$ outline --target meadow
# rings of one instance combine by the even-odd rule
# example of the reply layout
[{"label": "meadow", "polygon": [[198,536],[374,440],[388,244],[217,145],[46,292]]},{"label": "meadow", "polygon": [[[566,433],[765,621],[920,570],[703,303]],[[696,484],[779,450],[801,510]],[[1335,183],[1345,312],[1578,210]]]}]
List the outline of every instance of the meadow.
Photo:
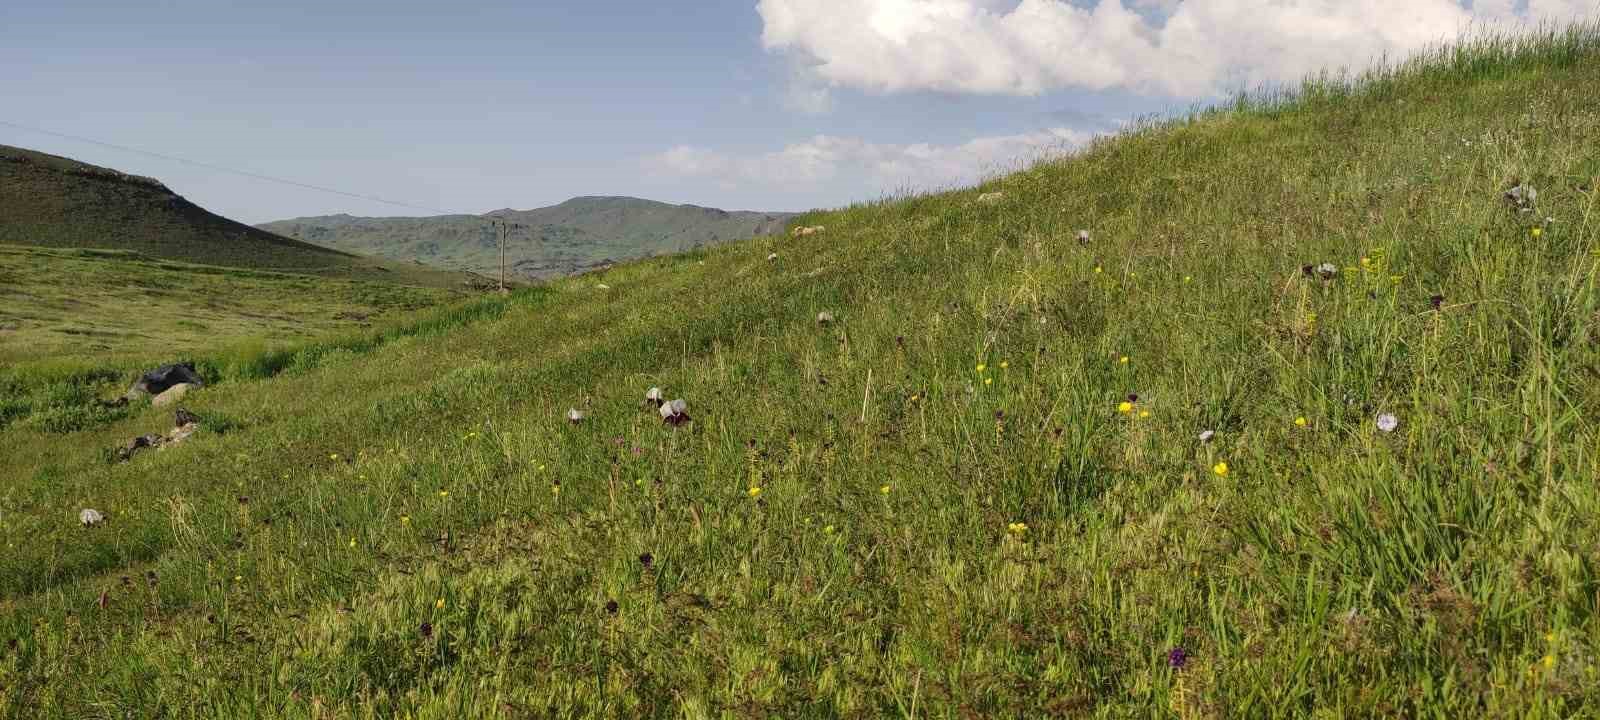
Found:
[{"label": "meadow", "polygon": [[[170,411],[143,407],[66,432],[19,422],[0,431],[0,716],[36,718],[1007,717],[1600,717],[1600,431],[1596,431],[1600,254],[1600,25],[1519,37],[1481,36],[1357,78],[1325,77],[1132,130],[969,189],[885,200],[797,218],[826,231],[806,238],[758,238],[412,313],[371,329],[200,359],[219,380],[184,401],[203,427],[187,444],[115,464],[106,449],[171,425]],[[671,427],[642,399],[653,385],[687,402],[691,422]],[[1539,191],[1528,213],[1504,197],[1517,185]],[[77,525],[83,507],[106,513],[98,528]]]}]

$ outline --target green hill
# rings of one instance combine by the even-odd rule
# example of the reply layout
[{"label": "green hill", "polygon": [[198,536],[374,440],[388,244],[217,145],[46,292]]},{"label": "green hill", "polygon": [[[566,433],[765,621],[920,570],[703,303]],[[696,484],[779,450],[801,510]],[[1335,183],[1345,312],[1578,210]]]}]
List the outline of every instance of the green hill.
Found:
[{"label": "green hill", "polygon": [[675,205],[627,197],[578,197],[551,207],[523,211],[501,210],[481,215],[422,217],[370,218],[341,215],[292,219],[262,224],[261,228],[296,239],[354,253],[497,274],[501,260],[498,238],[486,217],[512,222],[507,244],[508,265],[515,274],[532,278],[547,278],[573,274],[615,262],[635,259],[772,234],[781,231],[793,213],[733,212],[690,205]]},{"label": "green hill", "polygon": [[[826,235],[734,243],[428,311],[358,336],[306,343],[296,364],[207,361],[238,368],[186,402],[203,427],[187,444],[112,464],[107,450],[134,435],[170,428],[168,412],[141,408],[123,420],[63,435],[30,425],[0,432],[0,716],[18,717],[1592,717],[1600,712],[1600,383],[1600,93],[1600,26],[1532,38],[1468,43],[1350,84],[1328,80],[1142,128],[974,189],[805,215]],[[651,385],[686,399],[693,422],[672,428],[640,401]],[[1539,190],[1530,213],[1503,198],[1519,182]],[[82,507],[104,511],[102,527],[78,527]]]},{"label": "green hill", "polygon": [[335,277],[440,286],[458,285],[465,276],[410,264],[382,262],[290,239],[212,214],[177,195],[158,181],[26,149],[0,145],[0,244],[64,248],[94,248],[136,252],[148,257],[211,265],[284,271]]}]

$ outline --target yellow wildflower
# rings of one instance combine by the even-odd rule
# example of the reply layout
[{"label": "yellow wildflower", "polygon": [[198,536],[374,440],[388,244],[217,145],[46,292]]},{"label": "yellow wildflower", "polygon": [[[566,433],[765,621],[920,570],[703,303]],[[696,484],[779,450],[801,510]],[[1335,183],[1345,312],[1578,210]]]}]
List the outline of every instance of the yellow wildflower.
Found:
[{"label": "yellow wildflower", "polygon": [[438,491],[439,498],[444,498],[448,497],[449,493],[447,490],[442,489]]},{"label": "yellow wildflower", "polygon": [[409,525],[411,521],[410,515],[400,515],[400,521],[402,525]]},{"label": "yellow wildflower", "polygon": [[435,606],[436,609],[443,609],[445,606],[445,600],[441,597],[436,601]]},{"label": "yellow wildflower", "polygon": [[981,363],[976,366],[976,372],[980,374],[986,371],[987,366]]},{"label": "yellow wildflower", "polygon": [[992,385],[993,379],[991,378],[985,378],[984,380],[984,384],[987,385]]},{"label": "yellow wildflower", "polygon": [[1000,368],[1002,369],[1006,369],[1010,366],[1009,365],[1008,361],[1002,361],[1000,364]]},{"label": "yellow wildflower", "polygon": [[1018,522],[1008,523],[1008,532],[1015,535],[1020,535],[1026,533],[1028,529],[1027,523]]},{"label": "yellow wildflower", "polygon": [[1294,425],[1301,428],[1307,427],[1308,423],[1307,419],[1302,416],[1298,417],[1294,420]]},{"label": "yellow wildflower", "polygon": [[1123,401],[1118,406],[1118,410],[1120,413],[1127,414],[1132,412],[1133,406],[1131,402]]},{"label": "yellow wildflower", "polygon": [[355,548],[357,543],[356,544],[356,540],[353,536],[349,542],[349,547],[351,548]]},{"label": "yellow wildflower", "polygon": [[890,492],[891,486],[886,484],[880,487],[880,493],[886,495]]},{"label": "yellow wildflower", "polygon": [[1531,236],[1534,238],[1540,238],[1542,235],[1542,228],[1536,227],[1531,229]]},{"label": "yellow wildflower", "polygon": [[1556,661],[1553,655],[1547,654],[1542,658],[1542,662],[1546,669],[1552,669]]},{"label": "yellow wildflower", "polygon": [[752,498],[758,497],[762,492],[762,488],[757,486],[751,486],[747,491],[748,496]]},{"label": "yellow wildflower", "polygon": [[1122,356],[1118,359],[1120,364],[1127,364],[1130,362],[1130,358],[1127,356]]},{"label": "yellow wildflower", "polygon": [[1137,416],[1142,419],[1150,417],[1151,413],[1147,410],[1141,410]]},{"label": "yellow wildflower", "polygon": [[1227,477],[1229,473],[1229,465],[1225,462],[1218,462],[1213,468],[1213,473],[1219,477]]}]

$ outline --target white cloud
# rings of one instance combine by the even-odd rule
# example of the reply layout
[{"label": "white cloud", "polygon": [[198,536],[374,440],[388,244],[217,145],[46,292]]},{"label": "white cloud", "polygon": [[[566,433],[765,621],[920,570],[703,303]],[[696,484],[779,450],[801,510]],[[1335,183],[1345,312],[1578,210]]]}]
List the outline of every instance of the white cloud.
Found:
[{"label": "white cloud", "polygon": [[972,183],[987,176],[1012,169],[1025,162],[1080,147],[1091,139],[1093,134],[1063,127],[1023,134],[980,138],[956,145],[870,143],[864,139],[822,135],[766,153],[733,154],[700,147],[679,146],[645,159],[647,168],[661,176],[711,179],[724,188],[815,189],[828,186],[852,196],[862,191],[927,190]]},{"label": "white cloud", "polygon": [[[764,22],[762,41],[767,50],[793,53],[817,82],[878,92],[925,90],[964,93],[1030,95],[1063,88],[1125,88],[1193,98],[1268,82],[1293,81],[1320,69],[1367,65],[1383,56],[1398,58],[1432,44],[1454,39],[1474,25],[1593,17],[1598,0],[1126,0],[1101,0],[1090,8],[1054,0],[759,0],[757,8]],[[1166,17],[1163,21],[1148,20],[1140,11]]]}]

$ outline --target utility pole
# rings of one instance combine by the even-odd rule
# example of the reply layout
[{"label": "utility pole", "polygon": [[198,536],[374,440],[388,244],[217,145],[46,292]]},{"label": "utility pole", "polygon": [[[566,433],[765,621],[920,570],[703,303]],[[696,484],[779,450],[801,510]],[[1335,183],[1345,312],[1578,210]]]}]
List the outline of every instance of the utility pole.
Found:
[{"label": "utility pole", "polygon": [[506,239],[507,230],[505,221],[502,220],[495,223],[501,252],[501,262],[499,286],[499,292],[503,294],[507,293],[506,284]]}]

